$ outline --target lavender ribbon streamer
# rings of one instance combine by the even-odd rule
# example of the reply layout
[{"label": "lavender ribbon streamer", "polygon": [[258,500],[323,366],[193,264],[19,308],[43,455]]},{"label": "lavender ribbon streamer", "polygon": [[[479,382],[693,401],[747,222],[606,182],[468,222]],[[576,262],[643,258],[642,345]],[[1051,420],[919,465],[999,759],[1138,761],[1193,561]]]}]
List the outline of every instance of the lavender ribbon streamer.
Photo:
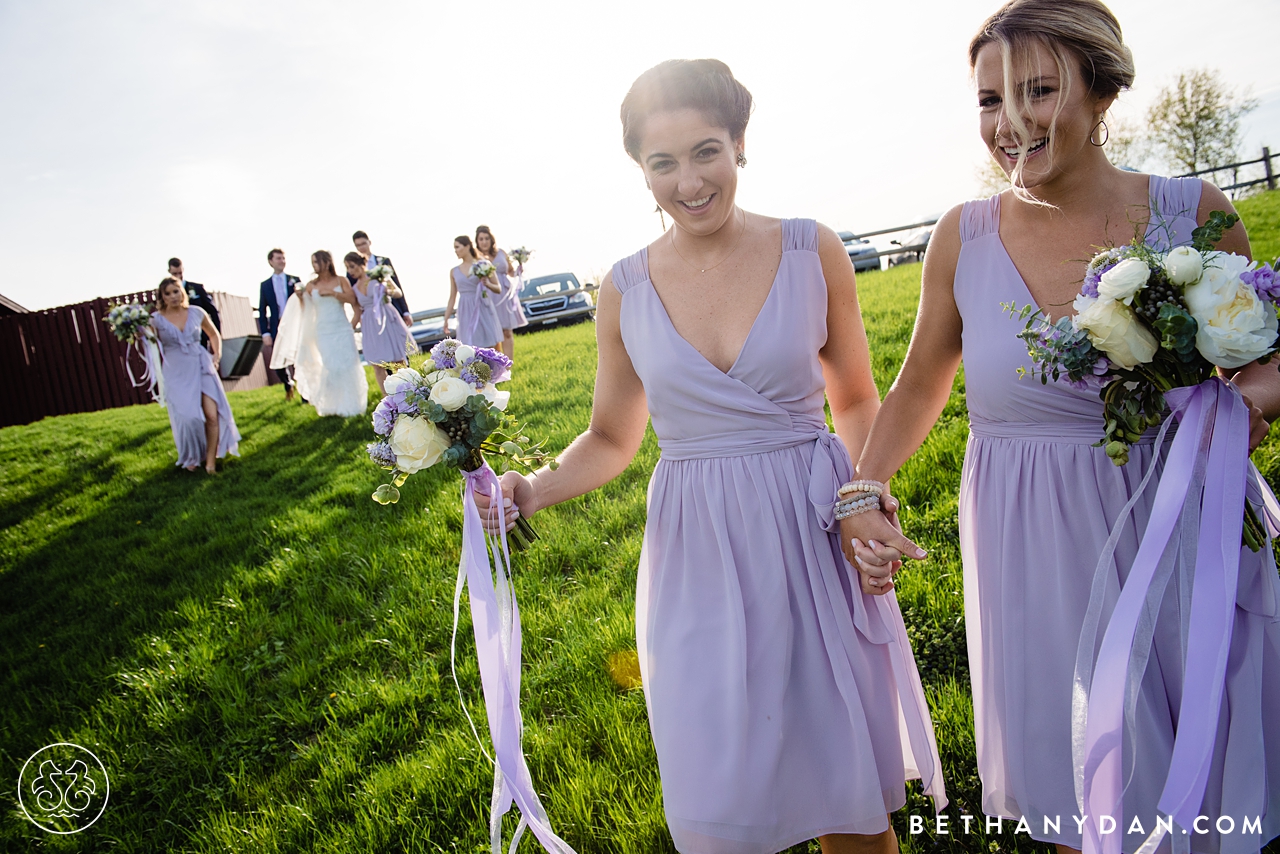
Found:
[{"label": "lavender ribbon streamer", "polygon": [[[166,407],[161,355],[158,346],[154,340],[144,335],[130,344],[126,350],[125,365],[132,387],[145,387],[152,397],[162,408]],[[135,348],[142,359],[144,367],[141,377],[135,377],[129,362],[127,349]]]},{"label": "lavender ribbon streamer", "polygon": [[384,305],[384,297],[386,293],[386,289],[385,284],[378,280],[371,280],[367,286],[373,293],[373,299],[371,312],[378,324],[378,335],[383,334],[387,320]]},{"label": "lavender ribbon streamer", "polygon": [[[1194,387],[1174,389],[1164,395],[1183,426],[1174,440],[1157,491],[1151,516],[1131,569],[1106,628],[1088,690],[1082,694],[1078,660],[1075,722],[1084,703],[1084,745],[1075,755],[1082,813],[1088,817],[1084,830],[1084,854],[1121,854],[1122,832],[1101,833],[1101,817],[1110,816],[1123,828],[1122,750],[1125,706],[1135,700],[1128,673],[1139,634],[1148,645],[1151,637],[1141,626],[1152,618],[1162,592],[1155,578],[1175,527],[1185,510],[1198,514],[1200,523],[1195,545],[1195,571],[1186,639],[1182,697],[1171,763],[1158,807],[1184,828],[1191,827],[1204,797],[1216,736],[1234,615],[1248,460],[1248,413],[1236,389],[1216,378]],[[1095,575],[1094,598],[1106,589],[1097,583],[1115,546],[1110,540]],[[1140,850],[1154,850],[1165,833],[1159,825]],[[1121,527],[1133,504],[1132,498],[1116,527]],[[1092,639],[1082,637],[1081,650]]]},{"label": "lavender ribbon streamer", "polygon": [[[521,647],[520,620],[510,576],[510,562],[505,533],[488,540],[474,497],[474,490],[490,496],[490,513],[501,513],[501,492],[495,475],[487,463],[473,472],[464,472],[462,550],[454,602],[454,640],[450,655],[453,664],[461,594],[464,584],[469,588],[472,620],[487,717],[494,753],[491,757],[481,741],[481,751],[495,763],[495,780],[489,822],[492,854],[501,854],[501,819],[513,803],[520,808],[521,818],[508,850],[514,853],[527,826],[549,854],[575,854],[572,848],[552,831],[549,820],[532,784],[531,776],[522,748],[522,723],[519,706]],[[478,742],[479,737],[464,702],[463,707]],[[495,561],[491,569],[488,553],[492,544]]]}]

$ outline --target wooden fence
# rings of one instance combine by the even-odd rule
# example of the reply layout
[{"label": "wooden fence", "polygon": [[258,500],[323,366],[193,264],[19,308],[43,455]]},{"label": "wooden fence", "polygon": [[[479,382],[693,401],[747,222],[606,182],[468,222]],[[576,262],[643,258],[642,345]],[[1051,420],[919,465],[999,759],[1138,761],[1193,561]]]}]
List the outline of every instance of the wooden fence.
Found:
[{"label": "wooden fence", "polygon": [[[116,301],[152,303],[154,290],[111,298],[100,298],[82,303],[0,317],[0,426],[30,423],[46,416],[91,411],[152,402],[147,390],[131,386],[128,369],[137,377],[143,369],[140,357],[115,338],[102,318]],[[236,337],[257,332],[248,298],[213,291],[211,296],[221,316],[223,337]],[[227,390],[257,388],[267,384],[266,372],[260,358],[248,376],[223,382]]]},{"label": "wooden fence", "polygon": [[[1236,191],[1265,183],[1268,190],[1276,190],[1276,178],[1271,162],[1273,158],[1280,158],[1280,154],[1272,155],[1267,147],[1262,147],[1262,158],[1236,163],[1222,165],[1188,173],[1178,177],[1195,177],[1205,175],[1211,176],[1209,180],[1225,192]],[[1263,168],[1263,178],[1241,181],[1239,174],[1241,169],[1260,164]],[[1224,186],[1217,183],[1217,174],[1225,172],[1231,173],[1231,183]]]}]

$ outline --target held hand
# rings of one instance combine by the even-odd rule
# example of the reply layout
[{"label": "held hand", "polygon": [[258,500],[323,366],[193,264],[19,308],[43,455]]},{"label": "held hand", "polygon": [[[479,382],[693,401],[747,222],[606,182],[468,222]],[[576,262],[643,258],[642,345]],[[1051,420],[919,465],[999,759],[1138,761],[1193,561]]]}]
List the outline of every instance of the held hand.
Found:
[{"label": "held hand", "polygon": [[412,326],[413,324],[413,319],[411,313],[405,313],[401,316],[407,325]]},{"label": "held hand", "polygon": [[[502,529],[508,531],[514,527],[517,515],[523,514],[527,518],[533,515],[534,507],[532,479],[510,470],[499,479],[503,511],[502,518]],[[499,533],[498,520],[490,517],[490,499],[488,495],[474,490],[475,500],[487,532],[493,534]]]},{"label": "held hand", "polygon": [[270,333],[263,333],[262,337],[263,339],[263,346],[271,346],[272,342],[272,337]]},{"label": "held hand", "polygon": [[1269,424],[1265,418],[1261,409],[1253,403],[1250,397],[1242,392],[1241,396],[1244,403],[1249,410],[1249,448],[1250,452],[1257,448],[1269,432]]}]

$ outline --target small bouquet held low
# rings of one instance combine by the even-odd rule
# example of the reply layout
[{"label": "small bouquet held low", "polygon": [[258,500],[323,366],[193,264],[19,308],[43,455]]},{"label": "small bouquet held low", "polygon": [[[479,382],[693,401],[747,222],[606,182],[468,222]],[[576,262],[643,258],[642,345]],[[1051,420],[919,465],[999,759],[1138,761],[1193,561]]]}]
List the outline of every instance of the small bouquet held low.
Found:
[{"label": "small bouquet held low", "polygon": [[[485,280],[496,272],[496,267],[489,261],[485,259],[480,259],[472,264],[469,271],[471,276],[481,280]],[[488,298],[488,288],[481,288],[480,293],[481,298]]]},{"label": "small bouquet held low", "polygon": [[[1213,754],[1240,577],[1244,571],[1242,543],[1255,553],[1267,546],[1267,534],[1280,532],[1280,504],[1249,459],[1249,412],[1236,385],[1224,381],[1217,372],[1269,361],[1277,349],[1280,278],[1272,266],[1214,248],[1239,217],[1216,210],[1192,235],[1192,244],[1162,251],[1139,240],[1098,253],[1089,263],[1073,316],[1050,322],[1039,308],[1003,303],[1002,308],[1027,323],[1021,334],[1034,366],[1018,372],[1096,391],[1104,404],[1099,443],[1116,466],[1123,465],[1149,428],[1160,427],[1146,471],[1116,520],[1095,568],[1090,602],[1077,651],[1072,717],[1077,798],[1085,814],[1121,818],[1122,748],[1133,737],[1126,699],[1142,678],[1151,642],[1149,622],[1175,578],[1185,606],[1176,608],[1183,640],[1181,720],[1158,808],[1188,833],[1204,796],[1207,765]],[[1138,547],[1115,599],[1116,549],[1130,513],[1159,469],[1156,490]],[[1084,852],[1107,850],[1107,830],[1092,818],[1084,829]],[[1159,823],[1141,850],[1154,850],[1168,830]],[[1162,441],[1175,422],[1179,429],[1167,448]]]},{"label": "small bouquet held low", "polygon": [[[153,400],[164,407],[165,403],[161,355],[151,323],[150,311],[138,303],[118,303],[111,306],[103,318],[119,341],[125,342],[127,346],[124,364],[132,385],[136,387],[146,387]],[[128,349],[135,349],[143,361],[144,369],[141,377],[135,377],[128,358]]]},{"label": "small bouquet held low", "polygon": [[[501,457],[508,465],[529,471],[544,464],[556,465],[541,442],[531,444],[513,417],[504,414],[510,394],[495,387],[509,378],[511,361],[499,351],[465,345],[451,338],[436,345],[420,369],[401,368],[385,380],[385,396],[373,413],[373,428],[381,438],[367,447],[372,461],[392,472],[392,483],[380,485],[372,497],[383,505],[399,501],[399,490],[409,475],[440,463],[470,474],[486,466],[485,455]],[[538,536],[521,516],[510,536],[514,548],[524,549]]]},{"label": "small bouquet held low", "polygon": [[[523,724],[519,707],[522,631],[504,536],[517,548],[525,548],[538,536],[518,513],[516,527],[507,535],[486,535],[475,497],[476,491],[489,497],[489,513],[503,518],[500,485],[485,455],[527,470],[545,464],[557,467],[541,441],[532,445],[513,418],[504,414],[510,394],[495,387],[509,378],[511,361],[502,353],[448,339],[437,344],[420,368],[402,368],[386,379],[385,395],[371,418],[379,440],[366,446],[370,459],[392,473],[392,483],[379,485],[372,498],[384,506],[399,500],[399,489],[411,474],[441,463],[462,472],[463,531],[458,577],[455,588],[453,633],[455,646],[463,587],[469,587],[472,624],[491,740],[495,779],[490,820],[490,834],[501,833],[502,817],[514,803],[522,816],[510,849],[514,851],[526,826],[551,854],[572,854],[572,849],[554,833],[535,789],[522,747]],[[461,701],[462,690],[454,667],[454,681]]]}]

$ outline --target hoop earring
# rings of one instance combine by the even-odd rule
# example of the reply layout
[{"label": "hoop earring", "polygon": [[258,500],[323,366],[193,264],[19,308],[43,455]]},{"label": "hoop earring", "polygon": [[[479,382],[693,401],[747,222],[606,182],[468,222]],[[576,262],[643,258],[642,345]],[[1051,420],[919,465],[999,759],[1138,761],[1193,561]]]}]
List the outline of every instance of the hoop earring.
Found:
[{"label": "hoop earring", "polygon": [[739,151],[737,154],[736,161],[737,166],[741,168],[747,166],[747,160],[743,152]]},{"label": "hoop earring", "polygon": [[[1100,119],[1098,123],[1094,127],[1091,132],[1089,139],[1090,143],[1097,147],[1102,147],[1109,141],[1109,129],[1104,120]],[[1094,142],[1094,138],[1099,127],[1105,132],[1101,142]]]}]

